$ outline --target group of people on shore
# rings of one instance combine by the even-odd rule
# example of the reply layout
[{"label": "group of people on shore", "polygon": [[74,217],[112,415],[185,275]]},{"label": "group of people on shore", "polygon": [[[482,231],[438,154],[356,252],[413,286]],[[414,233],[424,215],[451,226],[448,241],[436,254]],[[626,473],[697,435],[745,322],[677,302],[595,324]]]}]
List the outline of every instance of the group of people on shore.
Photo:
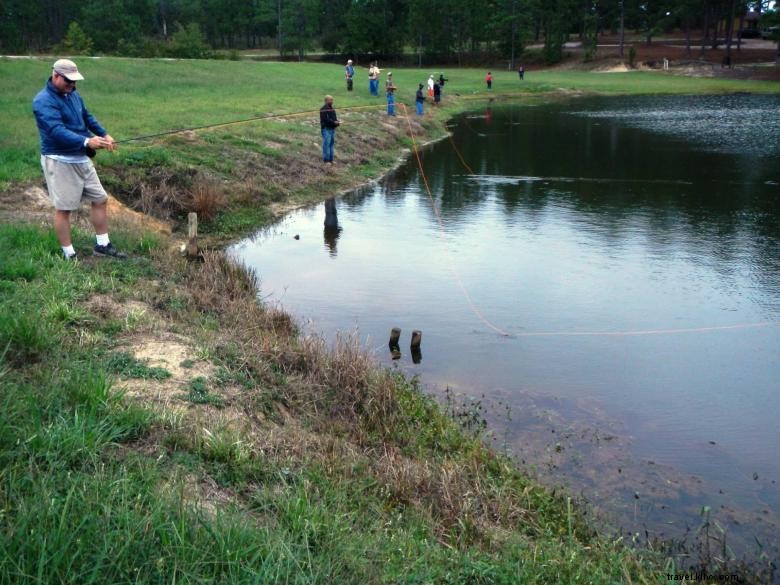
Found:
[{"label": "group of people on shore", "polygon": [[[333,104],[334,98],[330,95],[325,95],[325,102],[320,111],[320,121],[323,140],[323,163],[333,165],[333,150],[335,139],[335,130],[340,124],[337,118]],[[419,83],[415,96],[416,114],[421,117],[424,113],[424,104],[427,98],[436,106],[440,103],[444,85],[448,81],[442,72],[437,80],[432,73],[427,80],[427,92],[425,84]],[[395,117],[395,95],[398,89],[394,83],[392,71],[386,74],[385,91],[387,102],[387,115]],[[379,79],[382,72],[375,60],[368,68],[369,94],[373,97],[379,97]],[[353,91],[355,71],[353,60],[349,59],[345,66],[345,78],[347,91]],[[492,89],[493,75],[489,70],[484,78],[488,90]],[[520,80],[524,79],[524,65],[519,65],[517,72]]]},{"label": "group of people on shore", "polygon": [[[330,95],[325,95],[324,103],[320,110],[320,122],[322,138],[322,152],[323,162],[327,165],[333,165],[335,138],[335,131],[341,123],[338,119],[333,104],[335,99]],[[433,104],[438,105],[441,100],[442,90],[447,80],[442,73],[436,80],[432,73],[427,80],[427,96],[425,90],[425,85],[420,82],[415,96],[416,114],[421,117],[424,113],[424,103],[426,99],[431,99]],[[395,95],[398,89],[394,82],[392,72],[388,72],[386,76],[385,91],[387,102],[387,115],[395,117]],[[375,60],[368,69],[369,93],[372,97],[379,97],[379,82],[381,70]],[[353,91],[355,71],[353,62],[350,58],[345,65],[345,78],[347,91]]]},{"label": "group of people on shore", "polygon": [[[417,115],[424,115],[423,103],[426,99],[430,99],[437,106],[441,100],[442,90],[447,80],[442,73],[436,80],[432,73],[427,81],[427,98],[424,84],[419,84],[415,99]],[[387,100],[387,114],[395,117],[395,95],[398,89],[394,82],[392,72],[387,72],[385,86],[385,93]],[[381,71],[376,60],[368,68],[369,94],[373,97],[379,97],[379,83]],[[345,64],[345,78],[347,91],[353,91],[355,71],[352,59]]]}]

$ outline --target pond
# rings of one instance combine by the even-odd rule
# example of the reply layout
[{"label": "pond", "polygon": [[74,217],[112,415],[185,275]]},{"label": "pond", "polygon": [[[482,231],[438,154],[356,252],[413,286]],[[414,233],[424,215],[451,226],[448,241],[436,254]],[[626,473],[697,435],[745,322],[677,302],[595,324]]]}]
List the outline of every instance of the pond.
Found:
[{"label": "pond", "polygon": [[[323,230],[323,205],[297,211],[232,250],[260,275],[263,300],[280,304],[299,318],[306,330],[334,339],[337,333],[355,331],[382,363],[420,377],[423,388],[442,397],[447,390],[492,422],[496,442],[542,480],[584,497],[597,516],[644,537],[680,537],[703,523],[703,510],[724,528],[730,545],[755,552],[757,538],[768,556],[777,558],[780,508],[780,142],[780,96],[585,98],[533,106],[490,106],[452,121],[452,137],[421,152],[430,198],[414,159],[382,182],[337,200],[339,231]],[[392,360],[386,343],[392,326],[402,328],[401,359]],[[412,359],[408,339],[415,328],[423,332],[421,359]]]}]

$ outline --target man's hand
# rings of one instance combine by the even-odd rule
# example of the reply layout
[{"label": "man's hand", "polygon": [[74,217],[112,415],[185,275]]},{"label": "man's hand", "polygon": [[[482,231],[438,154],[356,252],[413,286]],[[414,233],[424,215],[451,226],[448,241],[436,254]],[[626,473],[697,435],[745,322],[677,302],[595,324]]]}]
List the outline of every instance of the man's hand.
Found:
[{"label": "man's hand", "polygon": [[104,137],[94,136],[88,140],[87,145],[94,150],[106,149],[113,152],[116,148],[115,140],[109,135],[105,135]]}]

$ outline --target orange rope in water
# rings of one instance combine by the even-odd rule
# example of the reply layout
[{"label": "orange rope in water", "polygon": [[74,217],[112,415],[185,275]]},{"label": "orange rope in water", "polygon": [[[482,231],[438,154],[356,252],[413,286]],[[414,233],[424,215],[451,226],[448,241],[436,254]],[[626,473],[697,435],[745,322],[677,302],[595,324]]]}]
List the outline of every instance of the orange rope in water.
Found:
[{"label": "orange rope in water", "polygon": [[747,323],[719,326],[688,328],[612,331],[573,331],[551,332],[522,332],[513,334],[513,337],[566,337],[589,336],[642,336],[675,334],[709,332],[764,327],[780,324],[778,321],[766,321],[762,322]]},{"label": "orange rope in water", "polygon": [[461,162],[464,167],[471,176],[475,174],[471,167],[467,164],[465,160],[460,151],[456,145],[453,139],[452,134],[448,132],[448,137],[451,144],[454,150]]},{"label": "orange rope in water", "polygon": [[[424,185],[436,218],[440,233],[442,238],[446,238],[446,233],[442,219],[434,198],[422,164],[407,108],[405,104],[400,104],[409,129],[409,133],[412,143],[413,150]],[[457,283],[474,314],[488,327],[500,335],[511,338],[511,334],[505,331],[490,321],[479,309],[474,302],[472,298],[455,267],[455,263],[450,249],[445,240],[445,248],[450,260],[449,266],[455,277]]]}]

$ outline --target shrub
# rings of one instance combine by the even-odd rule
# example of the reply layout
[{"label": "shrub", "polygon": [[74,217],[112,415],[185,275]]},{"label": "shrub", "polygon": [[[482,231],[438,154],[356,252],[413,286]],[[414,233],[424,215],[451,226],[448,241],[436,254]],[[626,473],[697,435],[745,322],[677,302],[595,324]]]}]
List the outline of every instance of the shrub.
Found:
[{"label": "shrub", "polygon": [[118,43],[116,53],[121,56],[145,58],[153,58],[163,56],[166,52],[166,46],[162,41],[155,39],[146,37],[142,37],[134,40],[121,39]]},{"label": "shrub", "polygon": [[173,57],[184,58],[209,58],[211,51],[201,30],[199,25],[193,22],[183,27],[177,24],[178,30],[172,35],[171,40],[167,48],[167,52]]},{"label": "shrub", "polygon": [[61,46],[62,51],[68,54],[77,55],[90,55],[93,51],[93,41],[80,26],[77,22],[73,21],[68,27],[66,34],[62,41]]},{"label": "shrub", "polygon": [[199,218],[206,220],[212,219],[225,206],[226,200],[225,195],[220,184],[214,180],[202,177],[194,181],[191,192],[191,198],[190,209],[198,214]]}]

